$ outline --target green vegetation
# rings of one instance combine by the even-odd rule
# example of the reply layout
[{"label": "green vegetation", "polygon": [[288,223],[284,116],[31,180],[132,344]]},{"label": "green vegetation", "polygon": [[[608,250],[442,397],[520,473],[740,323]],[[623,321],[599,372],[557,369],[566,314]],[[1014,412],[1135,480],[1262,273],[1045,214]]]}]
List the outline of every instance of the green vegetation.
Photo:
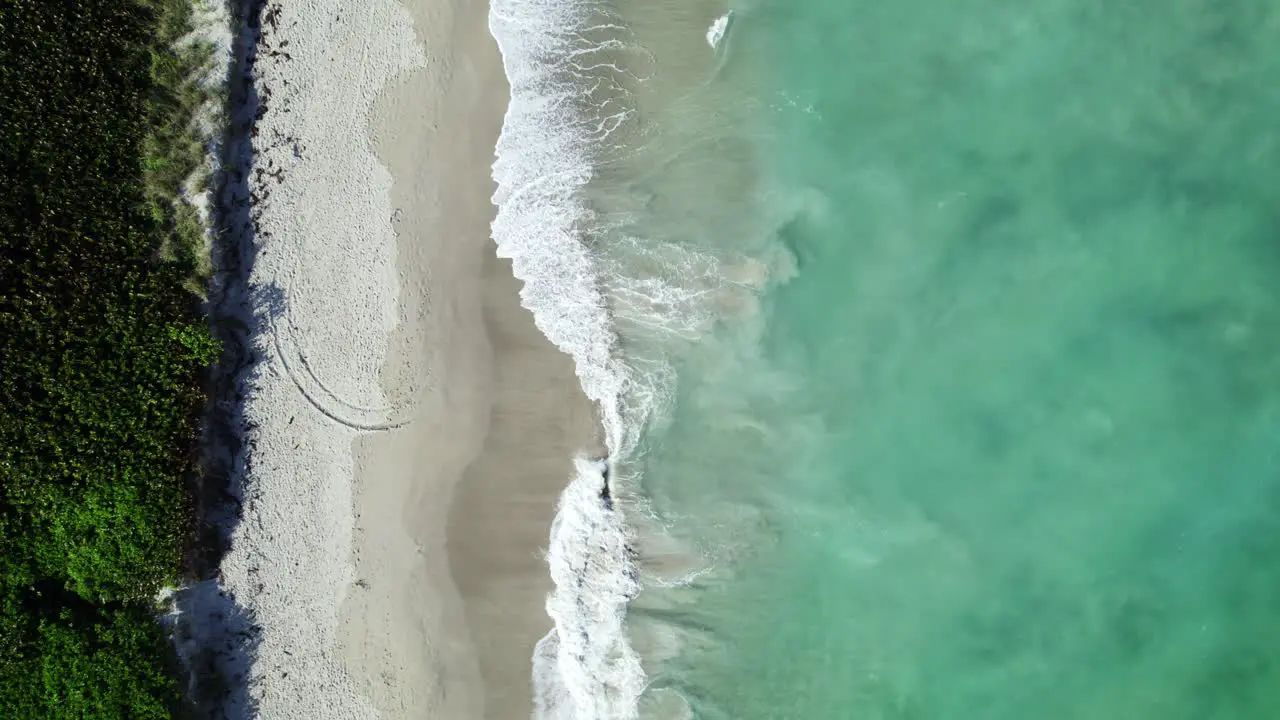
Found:
[{"label": "green vegetation", "polygon": [[180,698],[172,652],[156,620],[155,597],[163,584],[177,581],[192,528],[190,489],[196,473],[196,420],[204,401],[200,378],[217,353],[192,290],[202,286],[206,270],[200,226],[192,208],[176,200],[181,183],[200,165],[201,148],[192,131],[193,114],[205,97],[189,78],[210,57],[206,48],[171,49],[191,23],[187,0],[0,0],[0,349],[0,707],[4,718],[171,718]]}]

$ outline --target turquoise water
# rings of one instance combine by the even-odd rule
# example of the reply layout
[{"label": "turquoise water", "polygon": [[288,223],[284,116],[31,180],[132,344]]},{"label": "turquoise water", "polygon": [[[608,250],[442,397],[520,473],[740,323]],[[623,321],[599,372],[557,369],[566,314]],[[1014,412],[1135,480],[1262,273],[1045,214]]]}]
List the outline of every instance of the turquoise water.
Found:
[{"label": "turquoise water", "polygon": [[737,99],[739,114],[720,117],[713,154],[690,150],[657,177],[681,183],[671,202],[647,186],[643,226],[682,224],[681,248],[720,259],[762,258],[764,284],[730,283],[758,301],[733,300],[676,342],[620,320],[623,350],[644,359],[661,340],[673,374],[661,419],[648,427],[631,459],[643,504],[706,565],[704,573],[675,588],[650,579],[630,610],[630,622],[649,675],[647,714],[660,717],[677,691],[697,719],[1247,719],[1280,717],[1280,42],[1280,6],[1267,2],[928,0],[758,0],[738,5],[721,48],[701,90],[671,102],[653,124],[685,122],[711,98]]}]

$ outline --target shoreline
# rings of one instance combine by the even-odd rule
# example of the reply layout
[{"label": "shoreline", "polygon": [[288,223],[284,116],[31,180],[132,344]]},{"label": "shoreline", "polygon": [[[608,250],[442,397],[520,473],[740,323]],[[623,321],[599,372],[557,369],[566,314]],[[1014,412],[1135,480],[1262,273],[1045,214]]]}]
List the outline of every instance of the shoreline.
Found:
[{"label": "shoreline", "polygon": [[502,60],[487,27],[488,4],[454,0],[381,0],[357,6],[323,0],[299,9],[281,1],[244,0],[238,66],[245,95],[233,103],[218,207],[230,239],[219,257],[212,311],[228,346],[224,371],[235,377],[211,411],[215,472],[230,475],[226,505],[205,519],[222,527],[227,547],[216,576],[179,591],[178,643],[201,703],[214,703],[227,718],[528,718],[533,710],[532,655],[552,623],[543,606],[552,585],[544,554],[557,499],[572,475],[574,454],[600,452],[601,432],[595,410],[580,388],[572,360],[543,337],[519,299],[520,284],[491,241],[494,150],[508,101]]},{"label": "shoreline", "polygon": [[[552,582],[539,548],[546,548],[556,501],[571,475],[573,454],[597,448],[598,422],[577,382],[572,361],[543,337],[519,299],[520,285],[490,239],[494,183],[489,171],[507,104],[508,89],[496,43],[487,30],[488,3],[441,3],[436,0],[408,1],[426,50],[442,68],[421,70],[394,84],[379,101],[371,133],[380,158],[392,172],[401,295],[401,323],[391,338],[382,382],[393,393],[406,383],[420,388],[416,418],[401,430],[357,438],[357,573],[370,587],[350,597],[343,613],[344,654],[384,718],[526,719],[533,711],[532,660],[535,645],[553,626],[543,607]],[[388,677],[399,678],[399,692],[385,684]]]}]

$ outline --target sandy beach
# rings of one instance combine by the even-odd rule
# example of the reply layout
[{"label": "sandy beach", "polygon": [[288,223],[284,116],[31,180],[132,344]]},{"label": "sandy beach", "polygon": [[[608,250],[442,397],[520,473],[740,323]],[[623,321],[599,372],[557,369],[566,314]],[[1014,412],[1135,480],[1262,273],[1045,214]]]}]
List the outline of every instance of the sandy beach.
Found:
[{"label": "sandy beach", "polygon": [[[489,234],[493,185],[489,170],[508,92],[497,49],[487,30],[487,3],[464,1],[446,8],[437,0],[409,3],[430,58],[440,58],[441,69],[425,68],[390,87],[375,112],[373,135],[379,156],[392,173],[401,292],[401,322],[392,339],[385,377],[389,392],[414,379],[414,367],[428,371],[415,421],[404,429],[357,439],[357,572],[370,586],[349,600],[346,615],[348,664],[358,668],[385,717],[516,718],[528,718],[531,710],[530,660],[535,642],[551,628],[542,603],[551,583],[540,549],[545,548],[556,499],[570,475],[572,454],[595,449],[596,420],[578,385],[571,361],[543,337],[520,302],[509,262],[497,260]],[[411,685],[384,692],[377,687],[389,675]],[[379,598],[378,585],[398,594]]]},{"label": "sandy beach", "polygon": [[487,2],[469,0],[383,0],[354,4],[331,0],[266,3],[253,80],[264,107],[254,128],[247,190],[253,198],[252,343],[262,359],[243,376],[245,441],[242,514],[221,569],[221,588],[251,619],[257,636],[245,677],[244,717],[325,719],[528,718],[532,709],[531,658],[535,643],[552,628],[543,606],[551,584],[543,555],[557,497],[571,475],[573,455],[600,451],[596,418],[578,384],[571,361],[543,337],[520,302],[509,262],[496,259],[490,235],[493,154],[508,96],[497,47],[487,31]]}]

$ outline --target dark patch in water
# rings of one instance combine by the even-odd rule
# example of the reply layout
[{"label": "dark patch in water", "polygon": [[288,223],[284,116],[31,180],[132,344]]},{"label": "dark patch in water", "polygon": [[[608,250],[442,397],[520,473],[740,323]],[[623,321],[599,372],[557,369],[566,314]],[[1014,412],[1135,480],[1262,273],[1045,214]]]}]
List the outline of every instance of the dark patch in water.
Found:
[{"label": "dark patch in water", "polygon": [[967,235],[973,238],[984,239],[989,237],[1017,218],[1021,211],[1021,203],[1017,198],[1005,195],[995,195],[982,201],[970,217]]},{"label": "dark patch in water", "polygon": [[602,482],[599,497],[604,507],[608,510],[613,510],[613,504],[610,487],[610,468],[608,462],[602,462],[602,468],[601,472]]},{"label": "dark patch in water", "polygon": [[776,232],[777,239],[788,251],[791,255],[797,270],[803,269],[810,259],[809,254],[806,250],[805,245],[803,222],[798,217],[783,224]]}]

